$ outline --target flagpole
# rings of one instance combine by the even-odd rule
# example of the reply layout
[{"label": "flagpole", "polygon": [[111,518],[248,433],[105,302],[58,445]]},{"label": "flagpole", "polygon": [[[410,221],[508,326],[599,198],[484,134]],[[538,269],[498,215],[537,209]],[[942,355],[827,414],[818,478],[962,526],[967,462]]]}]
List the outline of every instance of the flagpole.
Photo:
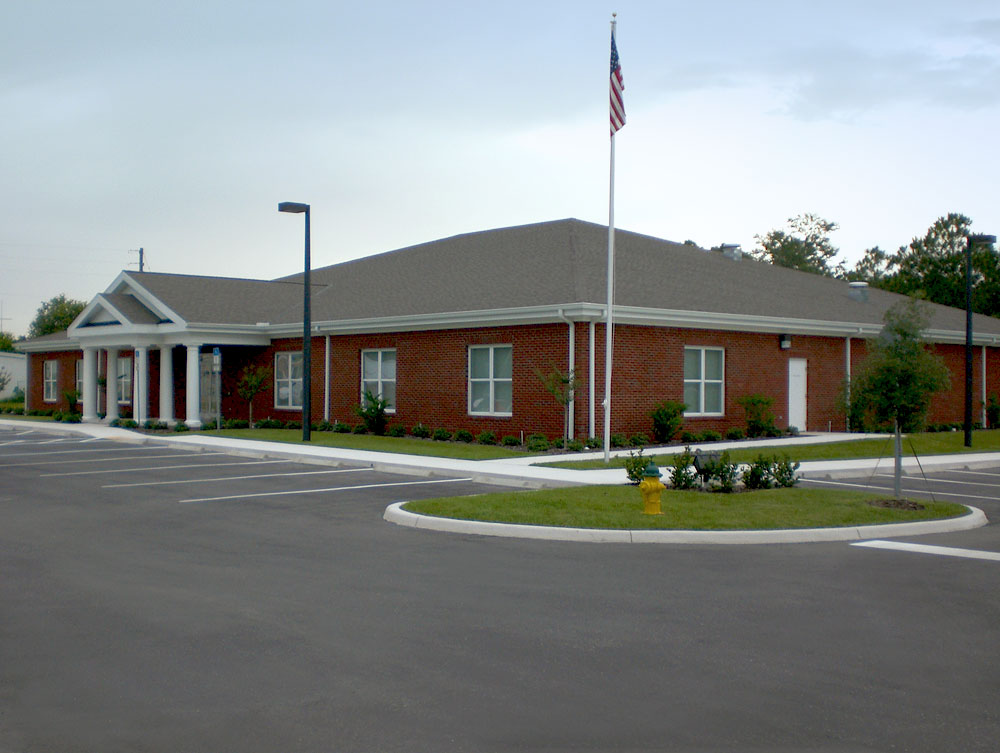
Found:
[{"label": "flagpole", "polygon": [[614,209],[615,132],[624,125],[624,110],[621,93],[624,88],[615,40],[616,22],[616,13],[612,13],[611,26],[611,77],[610,82],[611,110],[609,190],[609,203],[607,293],[605,360],[604,411],[604,461],[609,464],[610,456],[611,399],[613,348],[614,265],[614,242],[615,238]]}]

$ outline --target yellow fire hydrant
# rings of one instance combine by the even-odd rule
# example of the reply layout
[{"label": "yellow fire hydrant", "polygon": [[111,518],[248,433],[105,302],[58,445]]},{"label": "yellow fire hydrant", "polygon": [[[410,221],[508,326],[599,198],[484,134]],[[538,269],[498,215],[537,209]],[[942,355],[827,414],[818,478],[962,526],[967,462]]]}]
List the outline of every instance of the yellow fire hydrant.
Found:
[{"label": "yellow fire hydrant", "polygon": [[661,506],[661,493],[666,487],[660,480],[660,471],[651,458],[643,473],[643,479],[640,483],[639,487],[644,503],[644,514],[651,515],[662,515]]}]

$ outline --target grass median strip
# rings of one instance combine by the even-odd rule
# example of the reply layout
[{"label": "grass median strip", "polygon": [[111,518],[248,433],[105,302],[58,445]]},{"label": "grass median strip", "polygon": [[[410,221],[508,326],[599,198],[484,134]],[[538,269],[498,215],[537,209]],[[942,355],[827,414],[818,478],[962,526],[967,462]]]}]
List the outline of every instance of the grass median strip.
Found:
[{"label": "grass median strip", "polygon": [[922,502],[923,509],[907,510],[869,505],[878,496],[869,492],[837,491],[803,488],[776,489],[734,494],[714,494],[680,491],[665,491],[662,496],[663,516],[645,515],[638,490],[633,486],[593,486],[514,492],[501,492],[468,497],[453,497],[409,502],[403,507],[410,512],[448,518],[533,525],[610,529],[723,530],[747,530],[834,527],[909,522],[956,517],[968,512],[960,505],[944,502]]}]

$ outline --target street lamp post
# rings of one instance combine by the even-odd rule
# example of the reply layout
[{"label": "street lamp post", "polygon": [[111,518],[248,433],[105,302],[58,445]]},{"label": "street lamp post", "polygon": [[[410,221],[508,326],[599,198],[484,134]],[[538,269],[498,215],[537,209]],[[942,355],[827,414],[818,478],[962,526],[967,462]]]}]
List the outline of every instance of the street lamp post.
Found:
[{"label": "street lamp post", "polygon": [[964,417],[964,446],[972,448],[972,402],[973,380],[973,356],[972,351],[973,343],[972,304],[972,251],[975,244],[992,244],[996,242],[996,235],[966,235],[966,333],[965,356],[965,394]]},{"label": "street lamp post", "polygon": [[302,437],[304,442],[309,442],[311,438],[311,295],[310,272],[311,267],[310,256],[310,206],[304,203],[294,202],[281,202],[278,206],[279,212],[294,213],[305,213],[305,251],[303,284],[304,288],[303,299],[304,310],[303,315],[303,354],[302,358],[303,380],[302,409]]}]

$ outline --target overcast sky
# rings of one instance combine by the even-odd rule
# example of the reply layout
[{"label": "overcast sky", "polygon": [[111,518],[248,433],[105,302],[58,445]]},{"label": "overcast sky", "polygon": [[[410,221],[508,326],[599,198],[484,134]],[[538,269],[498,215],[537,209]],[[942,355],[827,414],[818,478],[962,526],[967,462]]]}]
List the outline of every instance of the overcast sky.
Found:
[{"label": "overcast sky", "polygon": [[755,246],[754,237],[809,211],[841,225],[832,238],[849,264],[873,244],[894,251],[950,210],[968,214],[977,232],[1000,233],[997,184],[1000,165],[1000,6],[993,0],[678,2],[671,0],[484,2],[188,1],[3,2],[0,26],[0,329],[24,335],[40,303],[60,293],[88,301],[126,268],[136,268],[141,245],[149,271],[273,279],[300,270],[302,262],[302,220],[276,211],[279,200],[311,203],[315,267],[461,233],[568,217],[608,222],[608,73],[610,16],[616,10],[628,123],[616,138],[616,226],[677,241]]}]

